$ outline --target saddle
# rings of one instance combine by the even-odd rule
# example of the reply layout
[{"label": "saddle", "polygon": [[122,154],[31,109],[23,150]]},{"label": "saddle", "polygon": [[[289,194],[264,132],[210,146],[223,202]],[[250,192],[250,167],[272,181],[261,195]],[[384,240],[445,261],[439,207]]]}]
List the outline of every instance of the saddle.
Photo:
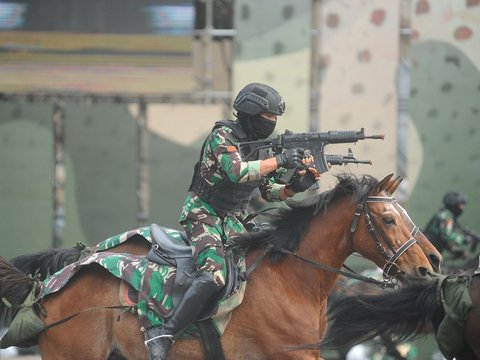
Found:
[{"label": "saddle", "polygon": [[[156,263],[160,265],[173,266],[177,268],[172,298],[174,310],[180,301],[193,280],[192,276],[196,270],[192,252],[192,247],[187,244],[188,240],[185,232],[180,233],[183,243],[172,238],[166,233],[164,229],[157,224],[150,225],[150,231],[152,242],[152,248],[147,256],[149,261]],[[226,284],[215,300],[213,300],[200,316],[198,321],[208,319],[214,316],[218,309],[218,305],[220,301],[228,297],[239,288],[241,280],[240,274],[241,272],[231,251],[226,251],[225,259],[227,270]]]}]

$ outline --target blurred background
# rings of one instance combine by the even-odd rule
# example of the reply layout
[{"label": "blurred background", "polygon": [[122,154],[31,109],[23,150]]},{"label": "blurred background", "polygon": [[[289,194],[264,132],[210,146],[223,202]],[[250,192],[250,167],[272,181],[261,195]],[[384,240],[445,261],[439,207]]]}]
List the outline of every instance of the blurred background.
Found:
[{"label": "blurred background", "polygon": [[[382,178],[390,172],[405,178],[396,196],[421,228],[441,204],[443,193],[452,190],[463,192],[469,200],[462,222],[480,233],[479,215],[480,157],[478,151],[480,128],[480,0],[354,0],[181,0],[0,0],[0,205],[1,255],[7,258],[49,247],[67,247],[79,242],[91,245],[129,229],[154,222],[179,230],[178,217],[202,142],[218,119],[233,118],[231,104],[237,92],[249,82],[265,82],[278,90],[286,100],[286,114],[279,119],[278,132],[288,129],[297,132],[339,130],[360,130],[363,126],[367,134],[385,134],[385,139],[360,142],[351,147],[357,158],[372,160],[373,164],[335,168],[321,178],[320,190],[328,190],[335,182],[334,174],[345,171]],[[327,151],[345,155],[349,145],[330,145]],[[430,359],[430,353],[417,358]]]}]

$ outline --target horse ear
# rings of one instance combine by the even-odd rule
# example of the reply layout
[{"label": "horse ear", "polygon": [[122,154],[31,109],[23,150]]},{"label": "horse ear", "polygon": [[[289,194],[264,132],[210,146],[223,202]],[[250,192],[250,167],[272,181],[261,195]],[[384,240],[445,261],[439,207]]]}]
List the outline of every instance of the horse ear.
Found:
[{"label": "horse ear", "polygon": [[403,178],[399,176],[392,182],[391,183],[387,190],[390,194],[393,194],[396,190],[400,184],[403,180]]},{"label": "horse ear", "polygon": [[373,190],[374,190],[373,192],[374,194],[378,194],[387,188],[390,183],[391,178],[393,177],[393,173],[388,175],[385,178],[379,182]]}]

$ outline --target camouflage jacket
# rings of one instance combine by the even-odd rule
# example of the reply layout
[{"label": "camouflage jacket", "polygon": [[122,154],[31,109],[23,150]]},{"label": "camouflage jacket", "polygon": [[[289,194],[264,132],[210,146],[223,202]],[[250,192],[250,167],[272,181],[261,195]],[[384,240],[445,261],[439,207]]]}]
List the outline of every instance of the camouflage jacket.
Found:
[{"label": "camouflage jacket", "polygon": [[[260,174],[260,160],[246,161],[242,161],[241,157],[235,145],[238,140],[229,127],[225,126],[221,126],[213,130],[206,140],[200,162],[200,174],[210,185],[214,186],[227,177],[234,183],[241,183],[245,182],[263,180],[259,187],[260,193],[262,198],[267,201],[280,201],[280,191],[283,185],[276,183],[272,177],[263,177]],[[180,222],[183,222],[191,211],[201,208],[209,214],[213,216],[218,216],[210,205],[201,200],[194,192],[189,192],[186,197],[180,217]]]},{"label": "camouflage jacket", "polygon": [[451,211],[445,208],[442,208],[434,215],[428,224],[425,229],[425,233],[439,251],[451,251],[462,246],[466,243],[466,236],[460,226],[458,226],[455,218]]}]

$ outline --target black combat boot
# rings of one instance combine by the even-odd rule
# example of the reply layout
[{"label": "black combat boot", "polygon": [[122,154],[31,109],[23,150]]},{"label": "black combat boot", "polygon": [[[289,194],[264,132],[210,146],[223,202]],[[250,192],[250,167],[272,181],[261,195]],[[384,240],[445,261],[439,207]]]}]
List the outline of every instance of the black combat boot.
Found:
[{"label": "black combat boot", "polygon": [[150,355],[150,360],[162,360],[168,358],[168,353],[174,341],[173,336],[164,333],[163,328],[157,327],[147,329],[146,334],[146,339],[145,343],[149,349]]},{"label": "black combat boot", "polygon": [[146,335],[147,339],[144,343],[148,346],[150,353],[150,360],[167,360],[169,351],[174,341],[175,337],[195,321],[209,303],[209,302],[220,289],[215,284],[213,274],[203,271],[195,273],[195,278],[179,304],[170,317],[166,319],[163,328],[152,328],[147,330]]}]

